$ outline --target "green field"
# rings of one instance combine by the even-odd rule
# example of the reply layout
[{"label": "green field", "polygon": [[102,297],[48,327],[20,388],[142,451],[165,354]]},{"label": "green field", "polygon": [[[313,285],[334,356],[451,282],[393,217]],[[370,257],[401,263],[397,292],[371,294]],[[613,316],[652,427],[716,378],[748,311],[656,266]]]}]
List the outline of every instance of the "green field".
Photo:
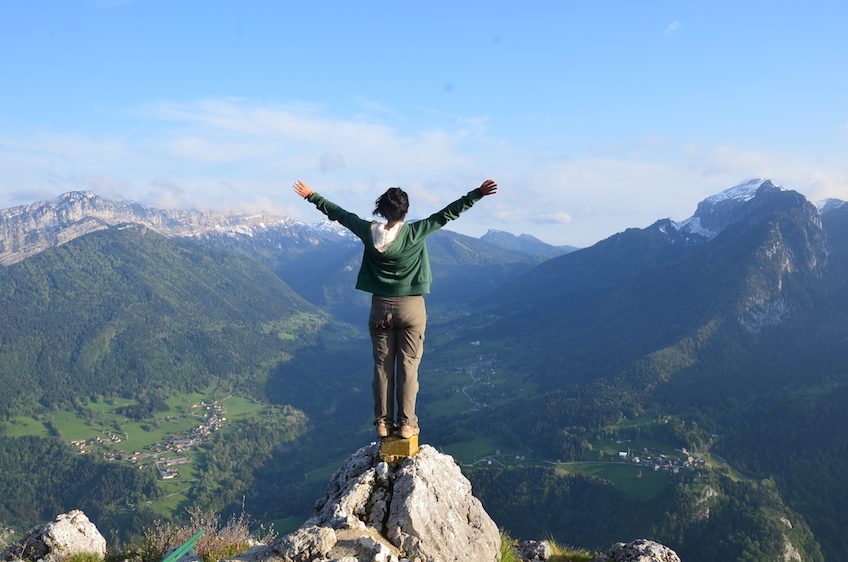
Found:
[{"label": "green field", "polygon": [[[423,368],[420,375],[423,390],[419,396],[420,417],[432,419],[457,415],[476,408],[482,409],[505,404],[518,397],[535,395],[536,391],[535,384],[514,379],[506,369],[499,368],[494,359],[483,359],[466,365],[462,368],[431,366],[431,362],[426,362],[427,367]],[[450,364],[443,355],[438,361],[438,365]]]},{"label": "green field", "polygon": [[614,484],[618,489],[639,500],[648,500],[657,494],[671,482],[671,476],[666,470],[654,471],[649,468],[633,464],[605,462],[597,462],[593,463],[562,463],[557,465],[557,469],[563,472],[575,474],[585,474],[600,477]]},{"label": "green field", "polygon": [[522,451],[499,444],[495,438],[489,437],[482,437],[468,441],[455,443],[445,446],[443,452],[450,455],[464,465],[469,465],[485,457],[495,460],[494,464],[508,466],[516,464],[515,457],[529,454],[526,449]]},{"label": "green field", "polygon": [[46,426],[40,421],[28,416],[19,416],[7,422],[4,426],[4,435],[11,437],[20,437],[32,435],[47,437],[50,433]]},{"label": "green field", "polygon": [[606,457],[617,457],[619,452],[626,452],[629,450],[635,456],[642,456],[644,449],[648,449],[652,454],[662,454],[669,458],[684,458],[687,456],[670,444],[655,440],[643,438],[636,441],[619,443],[607,440],[601,441],[589,441],[593,449],[584,455],[584,460],[590,461],[594,461],[598,460],[598,452],[601,450]]}]

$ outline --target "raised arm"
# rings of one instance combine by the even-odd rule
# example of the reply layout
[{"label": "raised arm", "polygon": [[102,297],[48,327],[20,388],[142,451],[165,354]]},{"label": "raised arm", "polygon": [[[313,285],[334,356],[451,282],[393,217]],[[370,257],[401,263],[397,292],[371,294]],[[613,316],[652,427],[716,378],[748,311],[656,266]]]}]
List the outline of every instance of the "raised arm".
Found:
[{"label": "raised arm", "polygon": [[497,193],[498,184],[493,180],[486,180],[479,187],[472,190],[449,205],[440,211],[431,215],[426,219],[413,222],[410,225],[413,230],[413,236],[417,237],[422,236],[426,237],[436,230],[442,227],[450,221],[458,218],[460,214],[469,209],[478,201],[482,198]]},{"label": "raised arm", "polygon": [[302,180],[297,180],[293,186],[294,192],[303,197],[308,201],[315,205],[317,209],[326,215],[330,220],[338,222],[350,230],[358,237],[364,240],[370,228],[371,222],[362,219],[353,213],[349,212],[316,193]]}]

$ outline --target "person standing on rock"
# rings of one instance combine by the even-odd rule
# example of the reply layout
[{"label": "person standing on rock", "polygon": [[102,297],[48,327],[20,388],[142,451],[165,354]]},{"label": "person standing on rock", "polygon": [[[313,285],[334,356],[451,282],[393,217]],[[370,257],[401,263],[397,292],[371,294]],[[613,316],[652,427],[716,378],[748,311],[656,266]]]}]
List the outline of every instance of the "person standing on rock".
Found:
[{"label": "person standing on rock", "polygon": [[490,179],[427,219],[406,223],[405,219],[409,208],[408,196],[401,188],[391,187],[376,200],[373,214],[385,218],[386,222],[364,220],[315,193],[300,179],[294,185],[294,191],[312,203],[331,220],[339,222],[364,242],[364,251],[355,289],[373,293],[369,322],[375,366],[372,386],[374,394],[376,436],[382,438],[394,431],[402,438],[407,439],[419,434],[418,420],[415,411],[418,388],[418,368],[422,356],[426,317],[423,295],[429,293],[432,277],[426,243],[427,237],[461,214],[482,198],[497,193],[498,184]]}]

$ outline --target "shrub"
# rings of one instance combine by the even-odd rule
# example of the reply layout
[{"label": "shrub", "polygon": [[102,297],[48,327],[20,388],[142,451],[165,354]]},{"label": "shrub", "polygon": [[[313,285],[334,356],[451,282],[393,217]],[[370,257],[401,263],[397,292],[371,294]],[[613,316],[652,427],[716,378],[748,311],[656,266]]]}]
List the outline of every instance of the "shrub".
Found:
[{"label": "shrub", "polygon": [[205,513],[198,509],[189,511],[189,520],[187,524],[158,523],[145,531],[128,552],[123,553],[124,560],[129,557],[140,558],[142,562],[160,562],[165,556],[167,550],[181,545],[190,539],[200,530],[206,531],[199,538],[194,549],[205,562],[214,562],[243,552],[254,545],[273,541],[277,537],[272,529],[261,527],[256,533],[250,530],[251,519],[243,512],[238,516],[233,516],[222,527],[219,515]]},{"label": "shrub", "polygon": [[[583,549],[575,549],[558,544],[550,538],[544,541],[550,545],[553,552],[548,562],[589,562],[594,558],[596,554]],[[515,550],[518,542],[510,537],[507,532],[501,529],[501,547],[500,551],[501,555],[501,562],[521,562]]]}]

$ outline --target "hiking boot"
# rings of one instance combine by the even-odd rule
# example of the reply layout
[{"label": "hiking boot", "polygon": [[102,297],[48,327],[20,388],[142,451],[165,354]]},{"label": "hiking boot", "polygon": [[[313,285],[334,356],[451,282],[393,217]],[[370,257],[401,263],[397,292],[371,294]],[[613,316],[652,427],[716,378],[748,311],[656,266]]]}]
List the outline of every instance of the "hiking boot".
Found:
[{"label": "hiking boot", "polygon": [[376,436],[381,439],[387,437],[389,434],[388,428],[386,423],[384,420],[380,420],[375,422],[376,432]]},{"label": "hiking boot", "polygon": [[419,427],[414,427],[403,423],[399,429],[398,434],[402,439],[408,439],[419,434]]}]

